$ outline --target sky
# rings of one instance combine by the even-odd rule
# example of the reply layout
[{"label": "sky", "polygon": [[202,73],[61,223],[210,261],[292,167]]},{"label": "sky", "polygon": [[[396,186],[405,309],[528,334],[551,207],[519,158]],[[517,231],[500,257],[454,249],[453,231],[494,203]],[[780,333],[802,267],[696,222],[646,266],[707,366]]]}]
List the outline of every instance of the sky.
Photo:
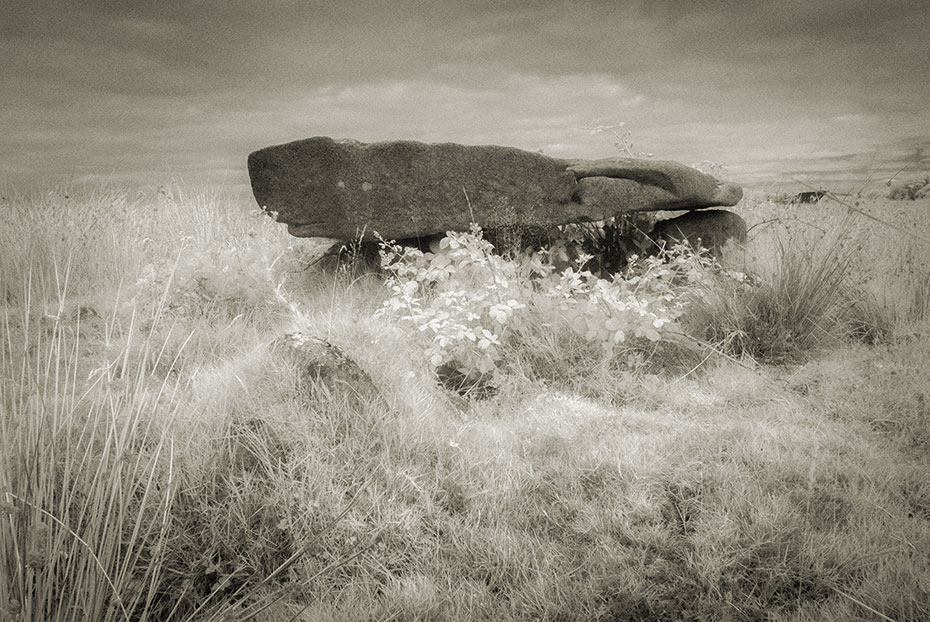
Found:
[{"label": "sky", "polygon": [[0,183],[21,190],[72,184],[105,184],[140,187],[173,183],[248,189],[247,154],[262,147],[319,135],[373,142],[392,139],[508,145],[563,158],[619,156],[616,133],[630,152],[699,166],[748,187],[768,187],[787,182],[821,186],[916,176],[930,171],[930,9],[924,0],[814,0],[570,1],[323,1],[32,0],[2,3],[0,19]]}]

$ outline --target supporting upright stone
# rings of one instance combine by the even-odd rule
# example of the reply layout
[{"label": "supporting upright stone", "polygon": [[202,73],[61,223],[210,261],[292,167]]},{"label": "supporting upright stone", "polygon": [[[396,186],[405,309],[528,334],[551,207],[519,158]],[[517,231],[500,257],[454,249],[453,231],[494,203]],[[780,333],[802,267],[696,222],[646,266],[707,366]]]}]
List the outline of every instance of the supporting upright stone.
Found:
[{"label": "supporting upright stone", "polygon": [[747,226],[743,218],[732,212],[725,210],[704,210],[700,211],[692,211],[675,218],[659,221],[654,225],[652,237],[656,242],[665,242],[666,246],[685,241],[695,249],[702,246],[715,256],[719,256],[728,241],[733,240],[739,243],[745,243],[747,236]]}]

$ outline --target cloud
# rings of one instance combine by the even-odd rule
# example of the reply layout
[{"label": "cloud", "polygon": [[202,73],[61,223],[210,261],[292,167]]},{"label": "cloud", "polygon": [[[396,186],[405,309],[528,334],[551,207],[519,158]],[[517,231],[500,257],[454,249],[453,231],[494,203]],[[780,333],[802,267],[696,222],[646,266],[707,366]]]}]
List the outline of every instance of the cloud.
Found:
[{"label": "cloud", "polygon": [[930,17],[922,2],[898,0],[877,4],[863,0],[753,0],[737,4],[706,0],[683,4],[660,0],[625,3],[604,0],[431,3],[409,0],[391,2],[196,2],[169,0],[157,3],[33,0],[8,6],[0,27],[4,63],[0,64],[0,169],[10,175],[66,175],[70,172],[175,170],[212,179],[244,174],[244,155],[261,146],[320,134],[371,140],[398,138],[512,145],[565,157],[601,157],[615,154],[610,135],[585,135],[585,125],[626,123],[637,149],[688,163],[709,159],[729,165],[732,173],[754,179],[843,154],[884,152],[894,159],[930,142],[930,60],[926,40]]},{"label": "cloud", "polygon": [[359,85],[321,87],[295,97],[289,105],[280,106],[265,117],[266,125],[276,135],[303,137],[321,133],[367,140],[406,138],[428,141],[447,141],[508,144],[528,149],[539,149],[552,142],[565,142],[567,137],[583,135],[582,128],[593,122],[602,120],[607,111],[612,116],[641,107],[645,99],[607,75],[544,76],[515,74],[498,78],[495,83],[482,86],[466,86],[425,79],[397,80]]}]

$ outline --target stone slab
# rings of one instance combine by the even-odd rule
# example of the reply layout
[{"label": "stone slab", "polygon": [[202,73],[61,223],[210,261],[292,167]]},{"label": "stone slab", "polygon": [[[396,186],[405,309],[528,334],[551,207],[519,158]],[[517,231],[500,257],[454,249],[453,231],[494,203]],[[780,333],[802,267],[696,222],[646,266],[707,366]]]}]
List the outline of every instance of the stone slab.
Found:
[{"label": "stone slab", "polygon": [[248,156],[248,166],[253,192],[258,203],[286,224],[290,233],[300,237],[328,237],[344,240],[373,239],[374,231],[387,238],[413,238],[453,230],[467,230],[473,221],[488,229],[513,226],[547,227],[573,222],[598,221],[629,211],[672,209],[696,209],[717,205],[733,205],[741,196],[741,189],[678,163],[624,159],[592,160],[563,160],[510,147],[496,146],[470,146],[451,143],[430,144],[411,141],[395,141],[369,144],[326,137],[316,137],[257,150]]}]

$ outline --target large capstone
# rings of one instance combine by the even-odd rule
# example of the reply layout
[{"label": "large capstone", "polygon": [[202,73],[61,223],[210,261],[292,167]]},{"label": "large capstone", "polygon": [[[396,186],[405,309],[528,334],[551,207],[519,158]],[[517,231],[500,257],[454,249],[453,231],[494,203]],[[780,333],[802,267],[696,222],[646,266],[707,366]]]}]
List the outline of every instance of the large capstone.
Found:
[{"label": "large capstone", "polygon": [[262,149],[249,154],[248,167],[253,191],[258,204],[288,225],[289,233],[302,237],[325,237],[345,240],[372,239],[375,232],[387,238],[416,238],[453,230],[467,230],[473,222],[488,230],[512,227],[548,227],[561,224],[604,220],[626,212],[671,209],[697,209],[719,205],[733,205],[742,197],[742,189],[677,163],[618,158],[605,160],[562,160],[510,147],[398,141],[367,144],[354,141],[317,137]]}]

